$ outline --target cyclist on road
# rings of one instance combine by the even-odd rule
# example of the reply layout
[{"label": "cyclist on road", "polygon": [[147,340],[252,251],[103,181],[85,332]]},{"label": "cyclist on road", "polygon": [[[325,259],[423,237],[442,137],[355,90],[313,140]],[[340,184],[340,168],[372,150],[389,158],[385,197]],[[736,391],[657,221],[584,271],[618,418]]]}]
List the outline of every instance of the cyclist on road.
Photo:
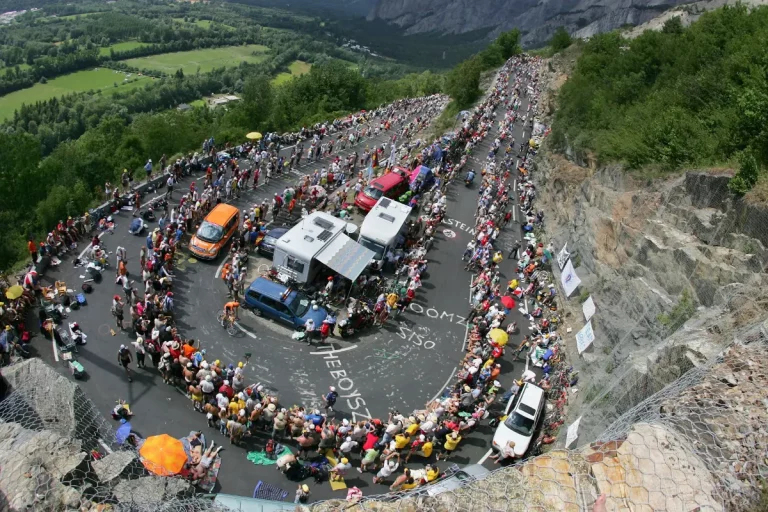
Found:
[{"label": "cyclist on road", "polygon": [[227,317],[233,322],[238,320],[238,310],[240,303],[236,301],[229,301],[224,306],[225,317]]}]

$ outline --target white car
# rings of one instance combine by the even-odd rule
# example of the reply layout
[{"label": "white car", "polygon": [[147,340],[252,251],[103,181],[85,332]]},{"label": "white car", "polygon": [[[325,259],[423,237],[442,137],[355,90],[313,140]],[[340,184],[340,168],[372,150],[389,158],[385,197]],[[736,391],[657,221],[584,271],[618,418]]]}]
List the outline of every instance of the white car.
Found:
[{"label": "white car", "polygon": [[541,415],[545,401],[545,393],[543,389],[531,383],[526,383],[514,398],[510,400],[505,411],[506,418],[498,426],[493,438],[492,445],[493,449],[499,451],[505,447],[511,441],[515,442],[514,451],[516,457],[524,456],[529,447]]}]

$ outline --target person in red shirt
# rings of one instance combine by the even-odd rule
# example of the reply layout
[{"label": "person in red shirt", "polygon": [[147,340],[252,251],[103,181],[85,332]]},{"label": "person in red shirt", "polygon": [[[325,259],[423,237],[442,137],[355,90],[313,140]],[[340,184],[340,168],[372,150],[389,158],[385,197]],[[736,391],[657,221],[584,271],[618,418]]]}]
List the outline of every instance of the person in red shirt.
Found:
[{"label": "person in red shirt", "polygon": [[228,397],[227,398],[231,400],[234,396],[234,391],[230,384],[229,380],[224,380],[222,385],[219,389],[218,392],[223,394]]},{"label": "person in red shirt", "polygon": [[37,262],[37,245],[31,237],[28,241],[28,250],[32,259],[32,262],[35,263]]}]

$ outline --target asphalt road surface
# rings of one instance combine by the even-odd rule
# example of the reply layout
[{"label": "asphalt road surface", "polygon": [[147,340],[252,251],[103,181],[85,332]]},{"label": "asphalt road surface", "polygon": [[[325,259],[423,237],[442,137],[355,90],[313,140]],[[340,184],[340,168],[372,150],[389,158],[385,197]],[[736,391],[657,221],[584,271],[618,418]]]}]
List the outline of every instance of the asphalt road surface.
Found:
[{"label": "asphalt road surface", "polygon": [[[240,333],[229,337],[216,321],[216,315],[226,301],[226,288],[217,275],[224,260],[201,262],[185,254],[177,267],[174,285],[177,323],[183,336],[198,340],[210,359],[220,359],[225,363],[241,361],[246,351],[253,354],[246,372],[247,383],[261,382],[277,392],[282,404],[321,405],[320,396],[333,384],[340,393],[336,417],[356,420],[369,417],[384,417],[392,407],[406,413],[422,407],[453,382],[466,337],[470,274],[464,271],[461,256],[471,236],[477,197],[477,183],[468,189],[458,181],[449,190],[448,221],[439,228],[429,258],[428,274],[409,311],[376,332],[347,341],[333,340],[330,347],[320,348],[292,340],[288,329],[243,310]],[[150,362],[147,369],[134,369],[133,383],[128,383],[125,373],[117,364],[118,345],[131,342],[126,332],[110,333],[115,323],[110,311],[112,295],[123,292],[114,282],[112,271],[106,271],[103,280],[88,297],[88,305],[70,315],[89,336],[87,346],[80,348],[79,359],[89,375],[81,386],[107,418],[117,399],[126,399],[135,413],[132,423],[135,431],[144,436],[167,433],[178,438],[198,429],[225,447],[217,492],[249,496],[260,479],[292,492],[295,486],[270,466],[255,466],[245,458],[248,448],[232,447],[220,433],[206,426],[206,420],[178,390],[165,384]],[[115,233],[101,238],[110,252],[120,245],[127,249],[129,271],[138,275],[138,255],[145,238],[128,235],[130,212],[117,213]],[[242,208],[273,196],[302,175],[322,166],[322,162],[295,171],[247,193],[232,203]],[[484,458],[490,445],[490,428],[481,427],[463,441],[452,462],[460,464],[476,463]],[[83,268],[73,268],[66,258],[58,268],[49,269],[42,281],[65,280],[70,288],[79,290]],[[387,492],[386,486],[371,484],[371,474],[359,475],[355,471],[347,480],[348,487],[357,486],[367,495]],[[523,371],[524,362],[511,363],[509,355],[502,360],[504,388]],[[49,345],[38,337],[35,343],[41,356],[64,374],[68,374],[63,362],[55,362]],[[328,483],[312,486],[312,500],[345,497],[343,492],[332,492]],[[474,152],[483,159],[496,135],[495,128]],[[373,146],[389,140],[391,131],[355,146],[361,153],[366,144]],[[507,260],[501,264],[508,280],[514,272],[515,262]],[[528,323],[519,312],[511,313],[524,332]],[[523,136],[519,123],[513,135],[518,142]],[[482,164],[471,159],[468,165],[478,171]],[[256,438],[256,446],[263,448],[264,439]],[[519,336],[509,342],[510,347],[519,342]],[[518,230],[513,223],[506,230]]]}]

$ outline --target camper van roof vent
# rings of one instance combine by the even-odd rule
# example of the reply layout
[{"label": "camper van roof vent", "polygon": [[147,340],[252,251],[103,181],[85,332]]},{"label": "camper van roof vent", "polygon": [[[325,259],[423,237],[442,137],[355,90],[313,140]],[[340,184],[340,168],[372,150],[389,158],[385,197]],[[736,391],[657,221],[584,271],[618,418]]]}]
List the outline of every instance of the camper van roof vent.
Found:
[{"label": "camper van roof vent", "polygon": [[318,226],[326,230],[332,229],[334,226],[334,224],[326,219],[318,218],[317,217],[313,219],[313,223]]},{"label": "camper van roof vent", "polygon": [[390,206],[391,202],[392,201],[388,198],[384,198],[379,202],[380,206],[384,208],[388,208]]},{"label": "camper van roof vent", "polygon": [[392,223],[394,223],[395,219],[394,217],[388,214],[383,213],[379,213],[378,216],[383,219]]},{"label": "camper van roof vent", "polygon": [[310,243],[314,241],[314,238],[308,235],[305,235],[304,238],[305,241],[310,242]]},{"label": "camper van roof vent", "polygon": [[331,237],[333,234],[333,232],[329,230],[325,229],[317,236],[317,238],[323,241],[328,241]]}]

